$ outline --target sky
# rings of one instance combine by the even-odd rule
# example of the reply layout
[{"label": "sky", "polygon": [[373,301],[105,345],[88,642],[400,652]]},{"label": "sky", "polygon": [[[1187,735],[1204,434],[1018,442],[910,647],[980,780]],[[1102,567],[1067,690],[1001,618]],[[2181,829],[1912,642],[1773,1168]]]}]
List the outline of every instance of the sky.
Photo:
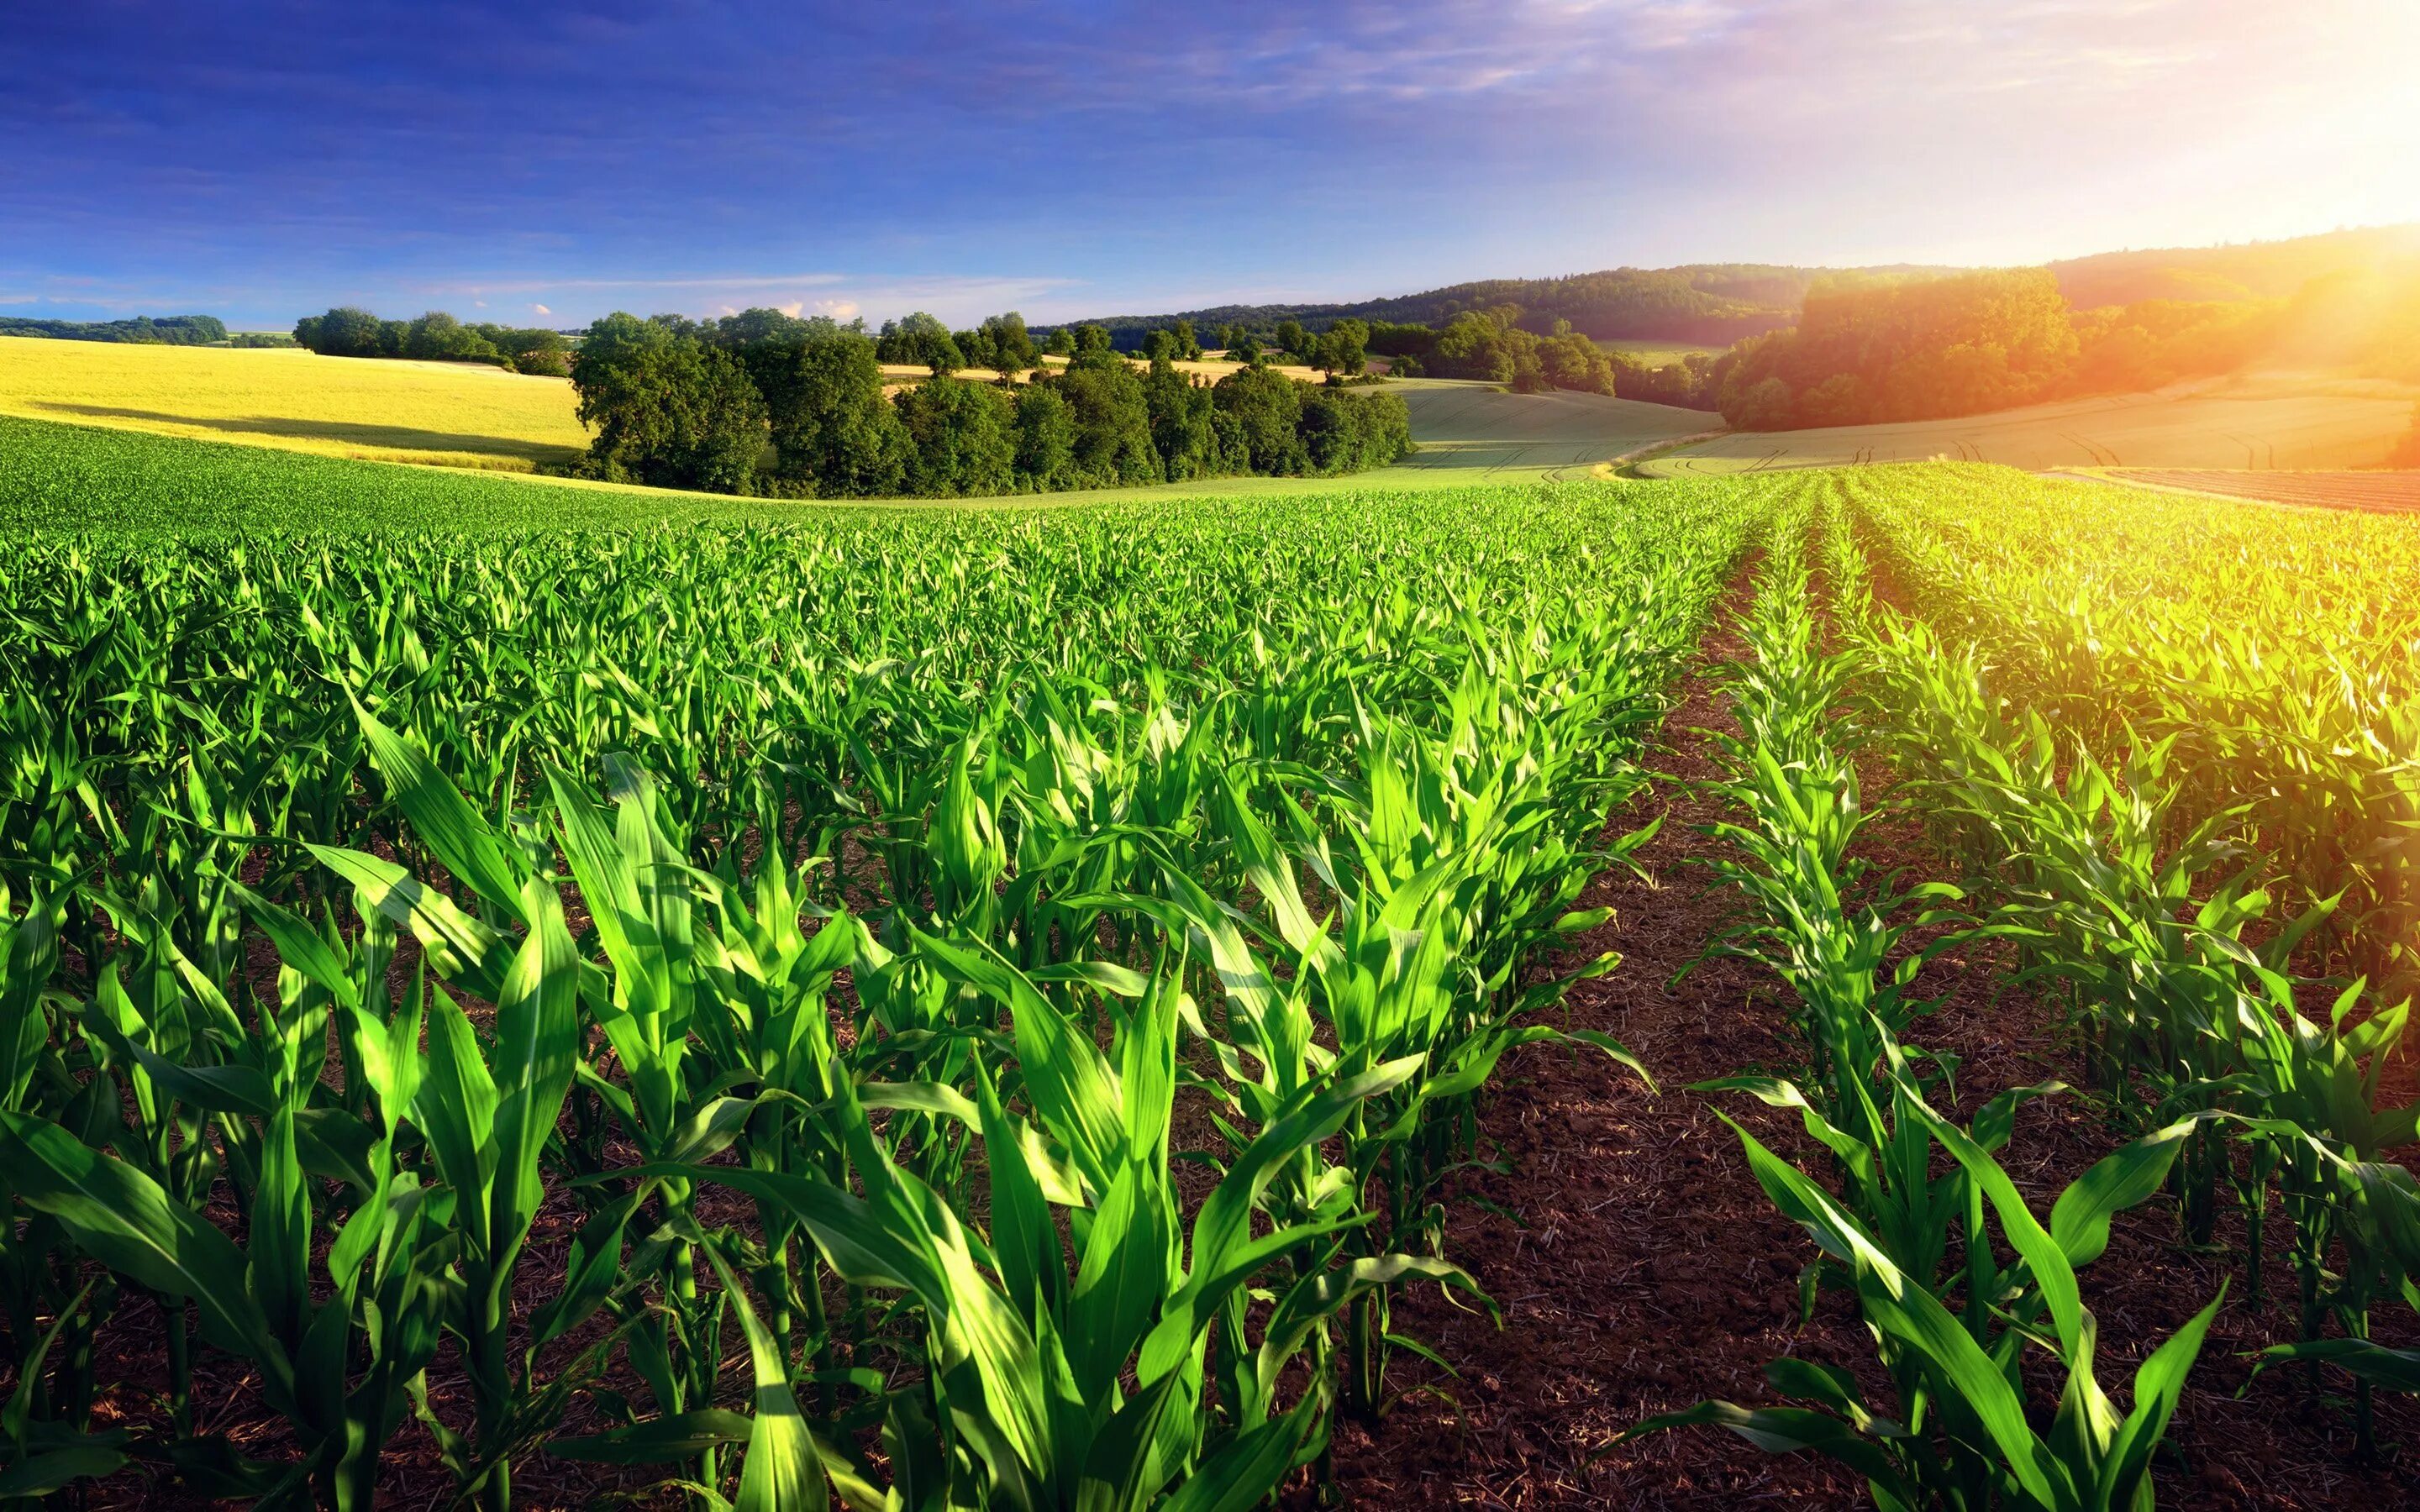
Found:
[{"label": "sky", "polygon": [[1463,281],[1701,261],[2018,264],[2127,247],[2202,245],[2420,218],[2420,0],[1462,0],[921,4],[218,4],[0,0],[0,315],[80,318],[207,312],[240,329],[272,329],[335,303],[568,328],[613,309],[704,315],[761,304],[876,320],[923,307],[958,325],[1012,307],[1036,321],[1249,302],[1372,298]]}]

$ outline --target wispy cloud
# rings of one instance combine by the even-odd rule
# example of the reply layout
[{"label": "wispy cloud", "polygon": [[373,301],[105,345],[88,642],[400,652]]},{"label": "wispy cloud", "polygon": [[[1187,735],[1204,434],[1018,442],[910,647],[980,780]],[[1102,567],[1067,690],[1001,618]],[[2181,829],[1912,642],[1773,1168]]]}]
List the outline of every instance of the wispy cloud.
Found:
[{"label": "wispy cloud", "polygon": [[543,301],[561,322],[624,306],[929,309],[956,320],[1013,306],[1056,317],[1249,288],[1340,295],[1503,274],[1706,258],[2018,257],[2420,215],[2409,164],[2420,159],[2419,4],[2399,0],[1233,0],[1218,7],[981,0],[874,8],[830,0],[731,0],[708,7],[510,7],[489,0],[376,0],[304,13],[287,0],[234,0],[214,8],[125,0],[108,7],[20,8],[0,38],[0,139],[9,143],[8,286],[49,298],[280,319],[335,301],[390,307]]}]

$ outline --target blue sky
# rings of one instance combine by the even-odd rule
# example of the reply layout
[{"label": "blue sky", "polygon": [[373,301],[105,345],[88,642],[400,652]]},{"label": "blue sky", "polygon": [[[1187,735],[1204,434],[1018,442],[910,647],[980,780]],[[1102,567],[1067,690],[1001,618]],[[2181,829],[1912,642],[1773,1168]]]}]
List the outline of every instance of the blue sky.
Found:
[{"label": "blue sky", "polygon": [[1014,306],[1036,320],[1248,301],[1365,297],[1477,278],[1704,260],[2021,262],[2121,247],[2236,240],[2420,218],[2420,5],[2397,0],[1491,0],[1349,4],[976,4],[221,5],[0,1],[0,314],[82,317],[197,311],[268,328],[337,301],[518,322],[579,323],[613,308],[711,314],[759,302],[879,318],[921,306],[958,322]]}]

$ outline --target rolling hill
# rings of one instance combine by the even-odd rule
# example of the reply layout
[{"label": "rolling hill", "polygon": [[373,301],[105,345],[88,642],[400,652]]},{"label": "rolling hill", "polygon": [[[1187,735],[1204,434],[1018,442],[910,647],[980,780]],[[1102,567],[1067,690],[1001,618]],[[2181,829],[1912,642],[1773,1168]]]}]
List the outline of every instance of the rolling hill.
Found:
[{"label": "rolling hill", "polygon": [[[1345,302],[1232,304],[1163,314],[1111,316],[1067,323],[1104,325],[1122,347],[1138,345],[1145,332],[1188,319],[1204,334],[1224,324],[1242,324],[1263,330],[1290,318],[1316,329],[1342,317],[1437,325],[1460,311],[1512,302],[1528,313],[1524,323],[1542,330],[1559,317],[1591,338],[1720,346],[1793,323],[1808,287],[1829,275],[1916,277],[1965,270],[1914,264],[1837,269],[1761,264],[1698,264],[1661,269],[1624,268],[1556,277],[1470,281],[1412,294]],[[2049,263],[2068,301],[2079,310],[2155,299],[2191,301],[2291,298],[2316,278],[2369,274],[2420,255],[2420,224],[2336,231],[2294,239],[2196,248],[2123,250]]]}]

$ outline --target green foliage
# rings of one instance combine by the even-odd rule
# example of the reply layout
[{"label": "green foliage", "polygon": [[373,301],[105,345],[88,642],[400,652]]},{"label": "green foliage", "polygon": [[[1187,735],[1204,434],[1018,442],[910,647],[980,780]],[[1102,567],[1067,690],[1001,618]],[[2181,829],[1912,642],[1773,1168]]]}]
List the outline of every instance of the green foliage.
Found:
[{"label": "green foliage", "polygon": [[952,373],[970,364],[947,328],[933,315],[916,311],[904,317],[885,322],[876,341],[877,358],[884,363],[924,365],[937,377]]},{"label": "green foliage", "polygon": [[[0,1137],[9,1172],[0,1284],[22,1392],[9,1425],[18,1489],[122,1472],[145,1494],[375,1505],[384,1446],[415,1413],[458,1499],[502,1509],[534,1454],[658,1468],[655,1492],[748,1505],[1250,1507],[1316,1463],[1336,1416],[1388,1405],[1391,1297],[1407,1284],[1477,1290],[1441,1248],[1440,1183],[1473,1157],[1474,1100],[1512,1046],[1557,1039],[1623,1056],[1547,1018],[1572,974],[1547,955],[1603,913],[1574,910],[1679,668],[1745,543],[1729,488],[1608,486],[1035,510],[711,514],[595,489],[582,525],[531,528],[537,487],[26,425],[112,451],[83,471],[0,444],[0,513],[26,528],[0,573]],[[398,483],[380,517],[338,486],[228,499],[224,473],[192,483],[222,513],[134,512],[94,496],[148,445]],[[161,1412],[97,1424],[92,1336],[141,1309]],[[662,361],[695,333],[633,321],[583,346]],[[233,1401],[282,1413],[287,1430],[235,1445],[212,1434]],[[939,380],[936,414],[1006,393]]]},{"label": "green foliage", "polygon": [[[1340,317],[1367,321],[1375,336],[1382,328],[1440,329],[1460,314],[1511,304],[1534,312],[1540,332],[1559,317],[1582,333],[1596,338],[1656,338],[1695,345],[1725,346],[1789,324],[1793,311],[1820,270],[1763,265],[1697,265],[1659,270],[1622,269],[1545,279],[1485,281],[1463,284],[1401,297],[1348,304],[1227,306],[1172,316],[1128,316],[1109,323],[1122,345],[1138,345],[1146,330],[1168,328],[1187,317],[1202,329],[1232,328],[1264,333],[1289,319],[1321,331]],[[1372,351],[1396,355],[1374,343]],[[1222,334],[1219,346],[1234,345]]]},{"label": "green foliage", "polygon": [[[2419,897],[2405,857],[2378,837],[2409,824],[2411,792],[2401,765],[2375,765],[2411,726],[2403,631],[2392,620],[2354,625],[2296,609],[2335,546],[2338,594],[2410,545],[2354,517],[2311,517],[2300,529],[2266,511],[2227,517],[2202,507],[2166,522],[2149,498],[2121,525],[2092,501],[1978,470],[1961,470],[1919,509],[1858,489],[1833,522],[1831,571],[1842,622],[1866,664],[1895,761],[1924,791],[1928,825],[1990,908],[1978,933],[2015,942],[2027,976],[2060,982],[2072,1030],[2116,1119],[2149,1137],[2180,1133],[2166,1181],[2184,1242],[2212,1248],[2224,1206],[2241,1210],[2250,1301],[2265,1301],[2273,1200],[2282,1199],[2302,1344],[2272,1356],[2341,1365],[2355,1376],[2358,1452],[2374,1455],[2370,1392],[2404,1379],[2368,1342],[2373,1310],[2400,1302],[2420,1309],[2420,1184],[2385,1156],[2420,1128],[2420,1103],[2393,1101],[2382,1074],[2404,1035],[2414,969],[2407,943]],[[1896,575],[1925,585],[1916,617],[1871,602],[1851,519],[1869,520]],[[2128,574],[2158,586],[2111,602],[2108,583]],[[2365,681],[2352,669],[2381,655],[2394,671]],[[2368,975],[2298,977],[2337,962]]]},{"label": "green foliage", "polygon": [[999,386],[938,378],[902,392],[895,408],[910,446],[906,482],[909,491],[923,497],[954,497],[996,494],[1011,490],[1017,450],[1016,401]]},{"label": "green foliage", "polygon": [[[2149,1512],[2151,1458],[2220,1303],[2215,1299],[2135,1372],[2132,1411],[2118,1412],[2096,1378],[2097,1320],[2083,1304],[2075,1272],[2105,1250],[2112,1214],[2150,1198],[2197,1131],[2190,1119],[2157,1128],[2094,1165],[2059,1196],[2045,1227],[1997,1160],[2024,1103],[2064,1089],[2054,1084],[2010,1089],[1984,1104],[1968,1130],[1943,1119],[1925,1099],[1947,1069],[1901,1044],[1919,1009],[1903,992],[1930,954],[1965,942],[1956,935],[1910,955],[1902,939],[1937,917],[1904,918],[1908,904],[1958,898],[1957,889],[1934,885],[1900,897],[1873,891],[1851,848],[1864,819],[1854,756],[1859,729],[1836,716],[1863,662],[1858,649],[1820,655],[1805,548],[1809,498],[1803,494],[1778,514],[1745,632],[1751,656],[1724,675],[1742,734],[1720,737],[1725,794],[1740,819],[1713,828],[1737,854],[1716,869],[1747,901],[1747,914],[1716,948],[1764,964],[1792,991],[1808,1086],[1760,1074],[1707,1084],[1795,1111],[1833,1160],[1838,1195],[1734,1124],[1752,1170],[1777,1209],[1806,1229],[1820,1252],[1805,1294],[1827,1283],[1854,1293],[1897,1400],[1878,1412],[1853,1373],[1785,1357],[1766,1369],[1774,1388],[1810,1406],[1753,1410],[1717,1401],[1640,1422],[1632,1435],[1701,1424],[1726,1427],[1767,1451],[1823,1453],[1862,1474],[1879,1509],[2024,1507],[2049,1512]],[[2028,1406],[2024,1356],[2030,1346],[2053,1356],[2062,1379],[2056,1418],[2045,1434]],[[1854,570],[1853,553],[1834,552],[1835,574]]]},{"label": "green foliage", "polygon": [[411,360],[469,361],[505,366],[508,361],[498,347],[474,330],[465,327],[452,316],[442,312],[429,312],[411,321],[401,355]]},{"label": "green foliage", "polygon": [[2281,301],[2145,301],[2124,306],[2072,312],[2049,269],[1970,272],[1932,278],[1838,277],[1812,287],[1796,329],[1753,339],[1727,356],[1708,377],[1726,419],[1737,428],[1761,430],[1950,417],[2086,393],[2150,389],[2183,378],[2234,370],[2276,341],[2287,306]]},{"label": "green foliage", "polygon": [[1016,391],[1015,423],[1016,440],[1015,466],[1019,488],[1043,491],[1073,486],[1076,432],[1072,409],[1057,386],[1035,381]]},{"label": "green foliage", "polygon": [[582,422],[597,432],[584,467],[596,476],[659,486],[734,493],[752,492],[768,431],[765,404],[738,359],[666,322],[616,314],[594,322],[583,337],[570,370]]},{"label": "green foliage", "polygon": [[465,324],[444,312],[428,312],[410,322],[387,321],[357,307],[342,307],[297,321],[292,342],[321,355],[483,363],[537,376],[568,377],[568,345],[559,332],[508,328],[489,323]]},{"label": "green foliage", "polygon": [[[859,332],[822,322],[785,322],[737,341],[734,347],[768,408],[769,438],[776,451],[772,490],[832,498],[896,493],[907,472],[909,441],[899,411],[885,396],[883,377],[874,345]],[[726,325],[726,341],[738,334]]]},{"label": "green foliage", "polygon": [[0,315],[0,336],[26,337],[141,344],[181,345],[258,345],[232,337],[224,324],[217,316],[200,315],[163,317],[138,316],[116,320],[85,322],[43,319]]}]

